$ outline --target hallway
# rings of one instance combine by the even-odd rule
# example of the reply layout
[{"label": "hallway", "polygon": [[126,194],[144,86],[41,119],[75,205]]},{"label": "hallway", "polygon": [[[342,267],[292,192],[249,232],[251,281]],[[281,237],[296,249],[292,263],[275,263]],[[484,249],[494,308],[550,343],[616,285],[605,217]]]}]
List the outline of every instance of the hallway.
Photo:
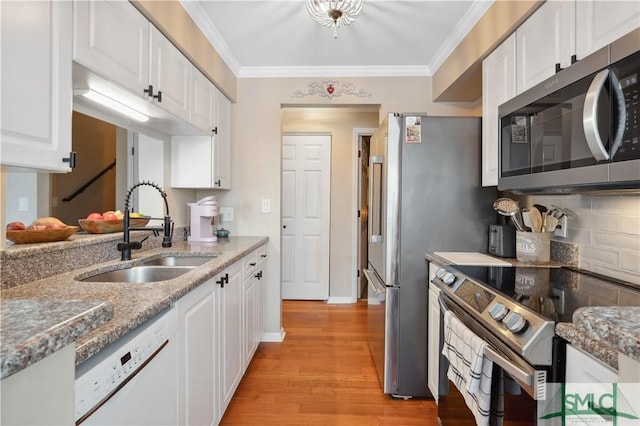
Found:
[{"label": "hallway", "polygon": [[261,343],[220,424],[225,425],[402,425],[437,425],[436,406],[432,400],[394,400],[382,393],[366,339],[367,315],[366,300],[354,305],[329,305],[324,302],[306,301],[283,301],[283,326],[287,334],[284,343]]}]

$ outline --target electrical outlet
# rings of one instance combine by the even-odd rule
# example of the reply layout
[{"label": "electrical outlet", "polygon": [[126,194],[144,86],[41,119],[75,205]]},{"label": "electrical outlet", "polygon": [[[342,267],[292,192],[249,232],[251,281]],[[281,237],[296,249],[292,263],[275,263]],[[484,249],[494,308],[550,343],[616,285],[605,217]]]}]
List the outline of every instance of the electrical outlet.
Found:
[{"label": "electrical outlet", "polygon": [[554,236],[562,238],[567,238],[568,234],[568,219],[566,215],[560,219],[560,220],[558,225],[554,231]]},{"label": "electrical outlet", "polygon": [[234,220],[234,209],[231,207],[220,207],[219,210],[220,218],[222,222],[233,222]]}]

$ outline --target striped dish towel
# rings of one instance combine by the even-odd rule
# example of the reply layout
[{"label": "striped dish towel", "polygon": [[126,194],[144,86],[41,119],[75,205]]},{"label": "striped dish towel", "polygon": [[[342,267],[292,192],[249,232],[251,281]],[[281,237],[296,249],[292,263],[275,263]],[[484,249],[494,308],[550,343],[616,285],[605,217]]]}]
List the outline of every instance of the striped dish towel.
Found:
[{"label": "striped dish towel", "polygon": [[474,415],[477,425],[482,426],[488,425],[492,408],[491,399],[491,389],[493,362],[485,357],[483,351],[487,343],[470,330],[450,311],[444,311],[444,342],[442,354],[449,360],[449,368],[447,374],[448,379],[455,385],[464,398],[467,405]]}]

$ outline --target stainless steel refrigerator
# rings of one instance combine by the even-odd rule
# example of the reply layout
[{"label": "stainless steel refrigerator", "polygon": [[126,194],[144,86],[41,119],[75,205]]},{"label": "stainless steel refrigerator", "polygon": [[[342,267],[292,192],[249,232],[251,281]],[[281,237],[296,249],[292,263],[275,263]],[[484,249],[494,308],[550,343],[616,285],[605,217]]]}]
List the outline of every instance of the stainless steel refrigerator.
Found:
[{"label": "stainless steel refrigerator", "polygon": [[399,397],[431,397],[427,386],[428,298],[428,265],[425,259],[425,252],[444,251],[472,251],[487,252],[489,225],[497,219],[491,205],[496,198],[496,187],[481,188],[481,119],[471,117],[437,117],[393,113],[386,118],[371,139],[369,166],[369,223],[368,268],[364,272],[369,282],[370,300],[368,313],[370,346],[384,393]]}]

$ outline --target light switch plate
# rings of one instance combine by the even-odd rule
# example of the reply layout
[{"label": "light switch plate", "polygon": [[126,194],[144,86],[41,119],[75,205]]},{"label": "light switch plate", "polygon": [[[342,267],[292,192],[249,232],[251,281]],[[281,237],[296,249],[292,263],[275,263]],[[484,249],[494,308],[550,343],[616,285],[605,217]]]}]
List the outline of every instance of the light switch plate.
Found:
[{"label": "light switch plate", "polygon": [[271,212],[270,205],[270,199],[262,199],[261,204],[261,212],[264,213],[269,213]]}]

